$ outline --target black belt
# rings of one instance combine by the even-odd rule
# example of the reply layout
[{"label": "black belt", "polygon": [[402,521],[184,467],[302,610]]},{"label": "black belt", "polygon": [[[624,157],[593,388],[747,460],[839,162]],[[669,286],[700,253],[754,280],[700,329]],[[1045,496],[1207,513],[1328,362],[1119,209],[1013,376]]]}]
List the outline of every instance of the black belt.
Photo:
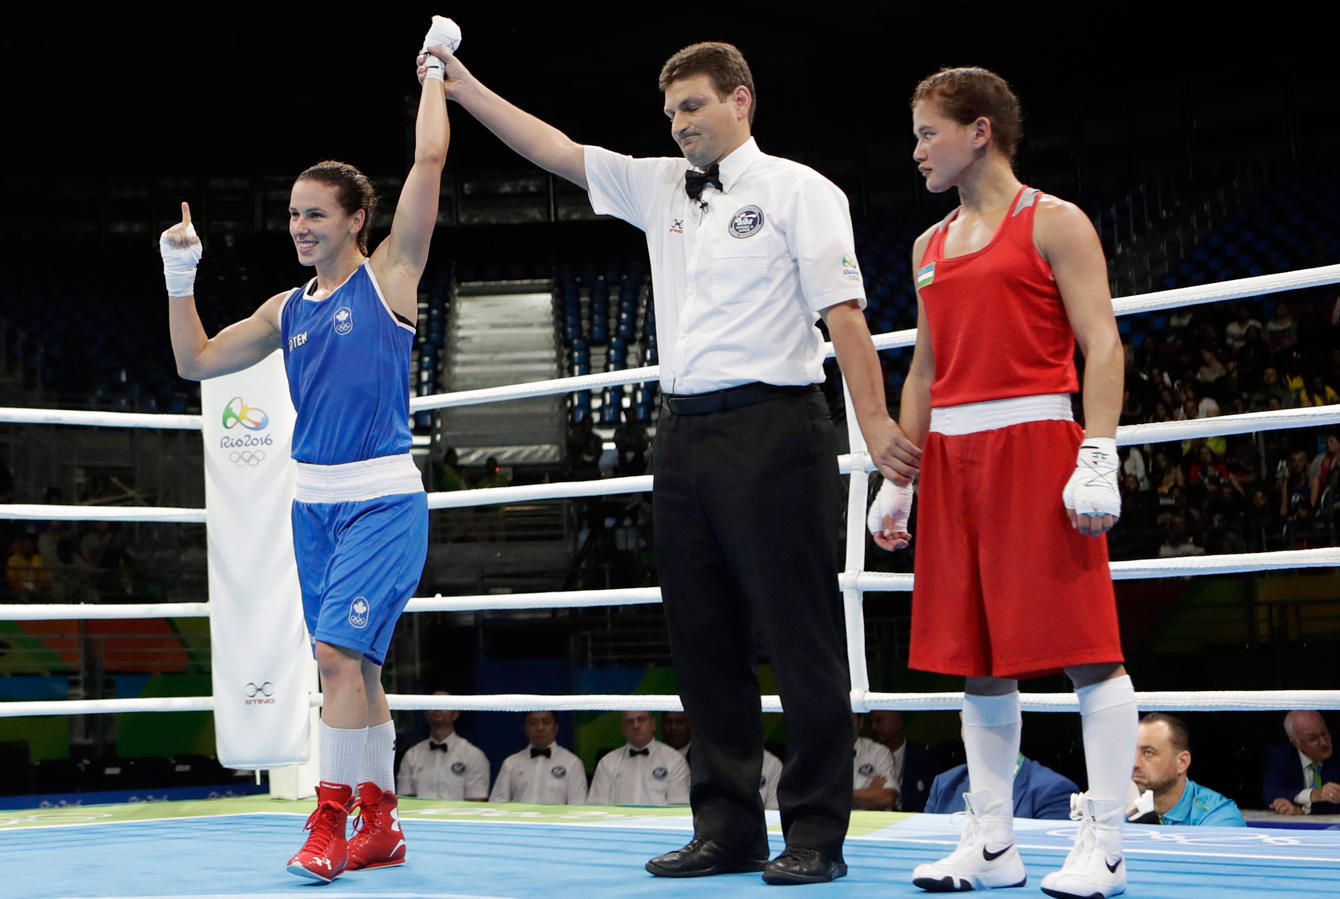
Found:
[{"label": "black belt", "polygon": [[751,383],[705,393],[685,395],[662,395],[671,413],[678,415],[697,415],[731,410],[786,396],[797,396],[820,391],[818,385],[775,385],[763,383]]}]

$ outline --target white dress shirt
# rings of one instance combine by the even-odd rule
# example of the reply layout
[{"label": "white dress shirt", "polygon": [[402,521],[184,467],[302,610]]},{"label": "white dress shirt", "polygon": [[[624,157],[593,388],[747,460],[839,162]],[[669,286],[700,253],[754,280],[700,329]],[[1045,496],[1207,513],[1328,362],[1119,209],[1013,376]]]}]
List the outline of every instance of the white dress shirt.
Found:
[{"label": "white dress shirt", "polygon": [[896,791],[896,797],[893,810],[901,810],[903,794],[901,785],[903,777],[908,742],[904,741],[897,751],[890,751],[892,759],[892,775],[887,785]]},{"label": "white dress shirt", "polygon": [[587,797],[587,781],[583,764],[575,754],[554,742],[549,748],[550,756],[532,754],[530,746],[508,757],[503,761],[489,798],[490,802],[521,802],[537,804],[570,805],[585,804]]},{"label": "white dress shirt", "polygon": [[650,751],[645,755],[632,755],[632,747],[627,744],[606,754],[600,761],[592,779],[587,802],[593,805],[635,805],[652,806],[687,805],[689,801],[688,790],[689,780],[688,767],[682,755],[667,744],[653,740],[644,748]]},{"label": "white dress shirt", "polygon": [[886,778],[885,788],[897,789],[897,784],[893,776],[893,755],[887,747],[869,738],[858,737],[854,747],[853,780],[853,790],[867,789],[875,777],[882,776]]},{"label": "white dress shirt", "polygon": [[1295,796],[1293,801],[1297,804],[1303,806],[1305,814],[1311,814],[1312,799],[1311,795],[1312,789],[1312,760],[1299,750],[1298,755],[1302,766],[1304,782],[1306,786]]},{"label": "white dress shirt", "polygon": [[765,748],[763,755],[763,761],[762,774],[760,782],[760,793],[765,809],[778,809],[777,787],[783,767],[780,759]]},{"label": "white dress shirt", "polygon": [[799,386],[824,381],[822,337],[815,324],[822,310],[851,299],[866,305],[862,277],[856,261],[849,203],[843,192],[811,167],[762,153],[752,137],[719,163],[722,189],[706,188],[700,200],[691,200],[684,189],[688,162],[683,157],[633,158],[592,146],[585,147],[585,169],[593,211],[613,215],[645,231],[652,271],[662,388],[672,394],[696,394],[752,382]]},{"label": "white dress shirt", "polygon": [[490,764],[482,751],[458,734],[452,734],[443,743],[448,747],[445,752],[431,747],[438,745],[431,738],[423,741],[410,748],[401,761],[397,783],[398,795],[447,800],[483,800],[489,797]]}]

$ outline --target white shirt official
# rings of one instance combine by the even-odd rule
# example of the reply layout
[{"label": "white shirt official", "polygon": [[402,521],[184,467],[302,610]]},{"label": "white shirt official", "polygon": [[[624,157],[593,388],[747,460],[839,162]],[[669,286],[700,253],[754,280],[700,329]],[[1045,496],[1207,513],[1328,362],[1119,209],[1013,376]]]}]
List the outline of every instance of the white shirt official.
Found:
[{"label": "white shirt official", "polygon": [[520,802],[536,804],[571,805],[585,804],[587,797],[587,780],[583,764],[578,756],[554,742],[549,748],[550,756],[534,755],[530,746],[504,759],[489,798],[490,802]]},{"label": "white shirt official", "polygon": [[705,188],[700,201],[688,198],[684,176],[691,166],[683,157],[634,158],[589,145],[585,149],[585,169],[593,211],[621,218],[645,231],[653,279],[661,384],[668,394],[695,394],[752,382],[800,386],[824,381],[822,337],[815,324],[822,310],[848,300],[866,301],[860,271],[856,261],[849,203],[842,191],[815,170],[796,162],[762,153],[752,137],[718,163],[723,189]]},{"label": "white shirt official", "polygon": [[447,800],[484,800],[489,796],[490,765],[485,755],[466,739],[455,733],[442,742],[447,746],[446,752],[432,747],[441,746],[430,738],[411,747],[401,761],[397,782],[398,795]]},{"label": "white shirt official", "polygon": [[869,738],[859,737],[856,741],[854,748],[853,777],[853,790],[867,789],[875,777],[882,776],[886,778],[886,788],[898,789],[893,777],[893,755],[887,747]]},{"label": "white shirt official", "polygon": [[1313,788],[1312,783],[1312,760],[1299,750],[1298,755],[1301,763],[1305,787],[1292,799],[1295,803],[1302,806],[1305,814],[1311,814],[1312,801],[1311,792]]},{"label": "white shirt official", "polygon": [[685,805],[689,803],[689,776],[688,767],[682,755],[667,744],[654,740],[647,745],[647,754],[632,755],[632,747],[627,744],[606,754],[600,761],[593,776],[587,802],[592,805],[635,805],[652,806]]},{"label": "white shirt official", "polygon": [[765,809],[778,809],[777,789],[783,766],[781,761],[776,755],[765,749],[763,755],[763,761],[762,774],[760,782],[760,793]]}]

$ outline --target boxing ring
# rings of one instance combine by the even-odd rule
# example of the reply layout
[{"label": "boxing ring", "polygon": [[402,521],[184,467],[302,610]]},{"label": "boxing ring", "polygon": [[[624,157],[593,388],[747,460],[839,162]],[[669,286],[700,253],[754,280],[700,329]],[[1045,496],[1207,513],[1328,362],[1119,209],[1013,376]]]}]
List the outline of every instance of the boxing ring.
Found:
[{"label": "boxing ring", "polygon": [[[283,871],[311,802],[248,799],[0,813],[0,896],[53,897],[280,896],[305,887]],[[619,809],[506,806],[496,808],[406,799],[401,809],[413,861],[400,868],[347,874],[324,888],[355,897],[554,897],[582,891],[588,896],[732,895],[765,888],[757,877],[745,875],[676,882],[653,878],[641,869],[646,859],[684,843],[692,825],[686,809]],[[1315,831],[1127,826],[1131,896],[1246,897],[1267,890],[1311,896],[1340,895],[1340,830]],[[847,396],[849,452],[835,461],[849,480],[844,568],[838,581],[845,607],[853,711],[960,709],[962,693],[882,693],[869,690],[862,602],[866,593],[911,591],[913,575],[864,571],[866,506],[871,463]],[[911,868],[957,843],[958,827],[945,816],[856,812],[847,851],[852,875],[825,888],[845,896],[924,895],[910,884]],[[1111,562],[1113,579],[1153,579],[1309,568],[1340,568],[1340,547]],[[495,694],[447,696],[389,695],[392,710],[442,708],[480,711],[682,709],[677,696]],[[1340,424],[1340,405],[1119,427],[1117,445],[1167,442],[1271,430]],[[1122,316],[1340,283],[1340,264],[1116,299],[1113,310]],[[1141,711],[1281,711],[1296,708],[1340,710],[1340,690],[1137,692]],[[590,607],[658,603],[656,587],[412,599],[406,613]],[[650,492],[651,476],[428,494],[430,510]],[[412,412],[642,383],[659,376],[655,366],[411,399]],[[0,621],[209,617],[210,603],[0,605]],[[212,696],[191,697],[0,702],[0,717],[214,710]],[[0,504],[0,519],[206,523],[204,509]],[[203,416],[112,413],[0,408],[0,422],[97,427],[201,430]],[[1033,885],[1068,852],[1075,824],[1021,821],[1016,824]],[[1023,693],[1022,709],[1031,712],[1078,711],[1075,694]],[[914,345],[915,329],[875,336],[880,351]],[[763,696],[763,711],[781,712],[778,696]],[[780,849],[780,828],[770,812],[775,849]]]}]

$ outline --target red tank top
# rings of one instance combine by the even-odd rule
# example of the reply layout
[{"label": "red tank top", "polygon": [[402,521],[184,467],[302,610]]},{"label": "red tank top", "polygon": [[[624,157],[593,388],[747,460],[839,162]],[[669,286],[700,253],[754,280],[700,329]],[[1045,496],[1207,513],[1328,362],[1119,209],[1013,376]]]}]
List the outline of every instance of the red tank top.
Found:
[{"label": "red tank top", "polygon": [[944,259],[943,246],[949,223],[959,214],[957,209],[934,230],[915,276],[925,310],[935,361],[935,377],[930,389],[932,408],[1031,395],[1073,393],[1079,388],[1074,359],[1075,338],[1050,268],[1033,244],[1033,220],[1041,191],[1024,186],[987,246],[973,253]]}]

